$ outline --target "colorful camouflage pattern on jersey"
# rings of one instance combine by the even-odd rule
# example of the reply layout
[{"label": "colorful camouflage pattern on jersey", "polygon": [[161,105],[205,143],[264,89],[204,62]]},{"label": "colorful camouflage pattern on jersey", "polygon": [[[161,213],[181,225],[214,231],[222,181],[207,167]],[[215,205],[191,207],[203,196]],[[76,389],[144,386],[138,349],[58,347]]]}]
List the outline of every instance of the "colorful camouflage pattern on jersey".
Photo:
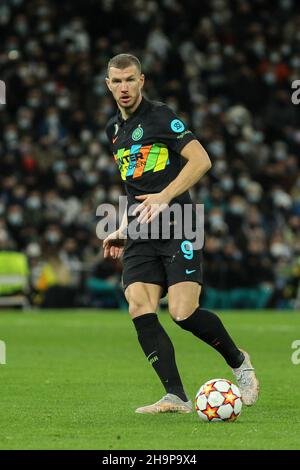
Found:
[{"label": "colorful camouflage pattern on jersey", "polygon": [[153,172],[157,172],[165,169],[166,166],[169,165],[169,152],[167,146],[161,143],[153,143],[155,144],[142,146],[143,145],[132,145],[130,149],[122,148],[118,150],[117,154],[114,155],[114,159],[118,165],[121,175],[122,180],[125,180],[129,177],[136,178],[141,176],[146,172],[152,171]]}]

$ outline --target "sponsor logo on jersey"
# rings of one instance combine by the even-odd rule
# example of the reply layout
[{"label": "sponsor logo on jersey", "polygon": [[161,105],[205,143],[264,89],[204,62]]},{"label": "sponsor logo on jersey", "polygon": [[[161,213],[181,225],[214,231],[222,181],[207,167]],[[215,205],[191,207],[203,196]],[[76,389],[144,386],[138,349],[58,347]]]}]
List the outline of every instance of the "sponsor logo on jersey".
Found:
[{"label": "sponsor logo on jersey", "polygon": [[187,130],[183,132],[176,137],[178,139],[182,139],[186,134],[190,134],[192,132],[189,130]]},{"label": "sponsor logo on jersey", "polygon": [[117,154],[114,155],[114,158],[119,167],[122,179],[125,180],[129,177],[134,178],[140,177],[146,172],[157,172],[165,169],[168,164],[169,166],[169,154],[167,146],[162,143],[154,143],[156,144],[141,146],[143,145],[132,145],[130,149],[122,148],[118,150]]},{"label": "sponsor logo on jersey", "polygon": [[191,273],[196,272],[196,269],[190,270],[186,269],[186,274],[193,274]]}]

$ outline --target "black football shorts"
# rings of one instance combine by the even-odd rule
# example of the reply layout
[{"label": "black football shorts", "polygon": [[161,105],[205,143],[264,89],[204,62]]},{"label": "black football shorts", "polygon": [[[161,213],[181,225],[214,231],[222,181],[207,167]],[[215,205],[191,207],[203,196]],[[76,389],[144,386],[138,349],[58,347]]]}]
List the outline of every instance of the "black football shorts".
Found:
[{"label": "black football shorts", "polygon": [[186,281],[192,281],[202,285],[203,279],[202,263],[203,257],[202,249],[194,249],[192,241],[186,240],[168,239],[170,240],[148,240],[144,242],[135,242],[131,240],[127,244],[124,251],[123,262],[123,272],[122,281],[124,290],[131,284],[135,282],[143,282],[161,285],[163,288],[162,298],[166,295],[169,286]]}]

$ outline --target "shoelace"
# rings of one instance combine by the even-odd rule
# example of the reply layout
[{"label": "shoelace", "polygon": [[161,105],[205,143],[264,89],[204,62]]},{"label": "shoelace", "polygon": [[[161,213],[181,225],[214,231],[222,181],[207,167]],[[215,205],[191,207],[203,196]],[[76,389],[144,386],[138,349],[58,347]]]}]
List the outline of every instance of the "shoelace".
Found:
[{"label": "shoelace", "polygon": [[241,382],[244,385],[250,385],[251,383],[251,379],[248,375],[248,378],[245,374],[245,372],[251,371],[255,370],[252,368],[246,368],[248,369],[243,369],[237,377],[237,380]]},{"label": "shoelace", "polygon": [[157,404],[163,403],[164,402],[168,402],[170,401],[170,397],[167,395],[165,396],[158,401]]},{"label": "shoelace", "polygon": [[162,398],[162,399],[157,402],[157,404],[162,404],[160,403],[168,402],[172,401],[172,399],[168,394],[166,395]]}]

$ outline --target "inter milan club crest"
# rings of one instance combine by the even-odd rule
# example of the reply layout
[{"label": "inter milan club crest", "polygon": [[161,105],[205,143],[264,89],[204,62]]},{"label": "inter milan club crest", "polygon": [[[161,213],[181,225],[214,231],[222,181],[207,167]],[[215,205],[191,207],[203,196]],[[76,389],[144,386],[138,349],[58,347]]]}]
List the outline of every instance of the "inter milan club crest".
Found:
[{"label": "inter milan club crest", "polygon": [[132,136],[132,140],[137,141],[141,139],[143,135],[144,132],[142,127],[140,127],[140,125],[133,131]]}]

